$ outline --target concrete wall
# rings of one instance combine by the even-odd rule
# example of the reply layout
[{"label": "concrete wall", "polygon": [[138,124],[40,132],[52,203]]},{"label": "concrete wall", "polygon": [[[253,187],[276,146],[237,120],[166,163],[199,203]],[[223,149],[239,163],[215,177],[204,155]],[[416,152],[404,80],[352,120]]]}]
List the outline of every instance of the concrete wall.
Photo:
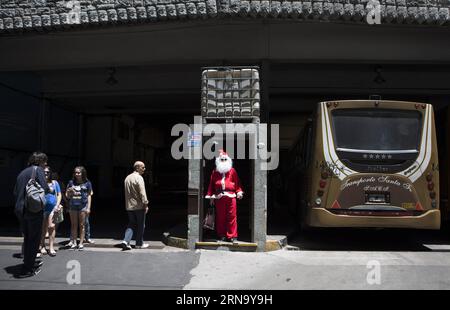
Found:
[{"label": "concrete wall", "polygon": [[[11,74],[0,74],[0,101],[1,105],[0,116],[0,176],[0,207],[12,207],[14,200],[12,195],[16,177],[18,172],[25,167],[30,153],[40,147],[39,131],[40,115],[40,108],[41,104],[40,100],[31,96],[38,96],[40,87],[38,77],[33,75]],[[20,89],[23,94],[8,87]]]},{"label": "concrete wall", "polygon": [[78,146],[78,114],[53,105],[41,97],[41,82],[38,75],[27,73],[1,73],[0,78],[0,100],[1,104],[0,117],[0,176],[0,207],[12,207],[14,199],[12,194],[17,174],[27,165],[28,158],[33,151],[42,150],[49,156],[49,165],[60,174],[62,180],[67,181],[76,162]]},{"label": "concrete wall", "polygon": [[85,142],[85,157],[87,165],[98,169],[96,178],[91,180],[97,184],[93,184],[94,192],[97,197],[103,197],[112,191],[112,184],[111,180],[112,176],[113,156],[112,150],[113,118],[110,116],[87,116],[85,124],[85,133],[86,137]]},{"label": "concrete wall", "polygon": [[109,29],[63,32],[50,35],[39,35],[4,37],[0,38],[0,70],[28,70],[99,67],[143,65],[148,64],[191,63],[217,64],[229,59],[243,63],[255,62],[265,59],[273,61],[336,62],[358,62],[365,63],[380,62],[421,63],[425,62],[450,63],[450,44],[448,27],[429,27],[410,25],[381,25],[377,26],[330,23],[297,23],[287,20],[209,20],[205,21],[192,21],[188,24],[178,23],[139,25],[131,27],[116,27]]}]

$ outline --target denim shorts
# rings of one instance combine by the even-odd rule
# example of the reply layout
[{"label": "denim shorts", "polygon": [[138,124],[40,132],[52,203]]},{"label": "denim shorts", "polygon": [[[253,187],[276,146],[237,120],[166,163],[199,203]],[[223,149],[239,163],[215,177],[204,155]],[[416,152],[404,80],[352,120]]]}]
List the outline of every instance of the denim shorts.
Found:
[{"label": "denim shorts", "polygon": [[83,212],[87,211],[87,205],[80,205],[72,206],[74,205],[69,205],[69,209],[70,211]]}]

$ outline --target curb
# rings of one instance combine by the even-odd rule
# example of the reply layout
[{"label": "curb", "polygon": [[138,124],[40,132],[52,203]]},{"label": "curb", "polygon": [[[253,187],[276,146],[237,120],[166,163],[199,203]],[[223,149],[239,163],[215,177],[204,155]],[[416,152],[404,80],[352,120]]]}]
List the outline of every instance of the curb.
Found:
[{"label": "curb", "polygon": [[256,252],[257,250],[257,244],[255,243],[245,243],[241,242],[237,244],[233,244],[228,242],[196,242],[196,249],[220,250],[230,251],[247,252]]},{"label": "curb", "polygon": [[272,251],[281,250],[287,246],[288,245],[287,243],[288,237],[283,235],[268,235],[267,238],[265,251],[267,252]]},{"label": "curb", "polygon": [[[121,248],[120,244],[122,240],[104,239],[92,239],[96,242],[92,244],[86,243],[84,244],[85,248]],[[21,246],[23,242],[23,237],[0,237],[0,245],[8,245]],[[160,241],[146,241],[149,245],[148,249],[161,249],[165,248],[165,244]],[[61,249],[65,247],[68,242],[67,238],[56,238],[55,242],[55,246]]]},{"label": "curb", "polygon": [[[241,242],[237,244],[233,244],[226,242],[196,242],[195,245],[196,249],[221,250],[235,251],[248,252],[257,252],[257,243]],[[277,235],[279,236],[267,236],[267,239],[265,247],[265,252],[275,251],[284,249],[288,246],[287,242],[288,238],[285,236]],[[188,243],[186,238],[181,238],[172,236],[171,237],[169,233],[165,233],[163,241],[165,245],[184,249],[188,249]]]},{"label": "curb", "polygon": [[165,236],[164,241],[163,239],[164,244],[168,246],[180,248],[184,249],[188,249],[188,246],[187,239],[170,236]]}]

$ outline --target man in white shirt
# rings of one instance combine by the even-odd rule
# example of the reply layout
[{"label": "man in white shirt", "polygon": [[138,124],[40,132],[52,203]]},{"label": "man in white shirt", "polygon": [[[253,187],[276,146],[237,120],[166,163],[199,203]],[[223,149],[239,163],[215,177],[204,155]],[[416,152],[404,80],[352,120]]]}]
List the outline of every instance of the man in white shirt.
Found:
[{"label": "man in white shirt", "polygon": [[129,219],[129,223],[125,233],[124,239],[122,242],[122,248],[125,250],[131,250],[130,242],[135,231],[136,248],[139,249],[147,248],[150,246],[144,243],[143,239],[145,224],[145,217],[148,211],[148,202],[146,193],[144,180],[142,176],[145,171],[145,164],[139,160],[134,163],[134,172],[127,176],[124,182],[125,190],[125,203]]}]

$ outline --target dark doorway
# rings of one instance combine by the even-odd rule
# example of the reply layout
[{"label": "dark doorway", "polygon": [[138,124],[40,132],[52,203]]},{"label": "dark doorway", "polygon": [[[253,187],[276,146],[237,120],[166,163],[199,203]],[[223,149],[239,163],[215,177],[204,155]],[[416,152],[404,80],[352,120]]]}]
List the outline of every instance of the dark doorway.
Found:
[{"label": "dark doorway", "polygon": [[[237,199],[237,214],[238,236],[238,241],[253,242],[251,229],[252,221],[252,207],[253,192],[254,188],[252,179],[253,171],[253,164],[251,159],[248,159],[248,146],[249,140],[247,136],[245,140],[246,150],[246,159],[236,159],[237,155],[234,156],[233,163],[233,167],[236,171],[240,180],[241,186],[245,195],[241,200]],[[211,174],[215,167],[215,160],[204,160],[203,175],[203,197],[206,195],[210,181]],[[203,232],[203,240],[216,240],[218,235],[214,232],[204,229]],[[202,217],[206,213],[209,203],[209,199],[203,199],[203,212]],[[237,138],[235,135],[235,154],[237,154]],[[226,140],[223,144],[226,145]]]}]

